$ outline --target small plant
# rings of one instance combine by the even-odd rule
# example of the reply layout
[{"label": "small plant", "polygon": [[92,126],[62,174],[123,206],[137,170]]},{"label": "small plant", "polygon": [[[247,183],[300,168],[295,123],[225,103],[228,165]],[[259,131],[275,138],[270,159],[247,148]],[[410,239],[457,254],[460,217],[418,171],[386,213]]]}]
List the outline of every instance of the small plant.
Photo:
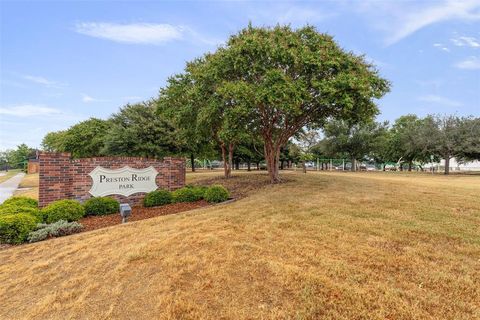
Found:
[{"label": "small plant", "polygon": [[145,207],[150,207],[159,206],[167,204],[170,204],[172,201],[172,193],[167,190],[157,190],[151,192],[147,194],[143,200],[143,203]]},{"label": "small plant", "polygon": [[16,197],[12,197],[4,201],[2,205],[16,205],[22,207],[30,207],[36,209],[38,208],[38,201],[34,199],[25,197],[18,196]]},{"label": "small plant", "polygon": [[208,202],[213,203],[217,203],[222,202],[227,200],[229,196],[229,193],[227,189],[220,185],[214,185],[210,187],[205,191],[204,199]]},{"label": "small plant", "polygon": [[0,215],[0,242],[5,243],[14,244],[18,244],[22,243],[26,241],[29,233],[34,230],[37,224],[37,219],[33,216],[29,214],[7,214],[3,215]]},{"label": "small plant", "polygon": [[47,223],[53,223],[60,220],[72,221],[76,221],[83,217],[85,213],[85,209],[78,201],[72,200],[59,200],[51,203],[41,210],[44,217],[44,221]]},{"label": "small plant", "polygon": [[56,222],[51,224],[38,224],[35,231],[30,232],[28,236],[28,240],[30,243],[44,240],[51,237],[57,237],[64,236],[80,232],[84,228],[81,224],[77,222],[68,222],[64,220],[60,220]]},{"label": "small plant", "polygon": [[177,203],[182,202],[193,202],[201,199],[201,196],[199,199],[199,192],[194,189],[194,187],[185,187],[176,190],[172,192],[173,200],[173,202]]},{"label": "small plant", "polygon": [[9,203],[11,204],[4,205],[6,204],[2,204],[0,207],[0,215],[4,215],[23,214],[28,214],[34,216],[37,220],[37,222],[43,222],[43,216],[40,211],[39,209],[30,207],[28,206],[21,206],[14,204]]},{"label": "small plant", "polygon": [[85,215],[104,215],[111,214],[119,212],[119,202],[113,198],[105,197],[99,197],[97,198],[92,198],[86,201],[83,205],[85,209]]},{"label": "small plant", "polygon": [[206,192],[207,188],[206,186],[196,186],[188,185],[184,188],[189,188],[193,190],[194,193],[197,198],[196,200],[200,200],[204,198],[205,190]]}]

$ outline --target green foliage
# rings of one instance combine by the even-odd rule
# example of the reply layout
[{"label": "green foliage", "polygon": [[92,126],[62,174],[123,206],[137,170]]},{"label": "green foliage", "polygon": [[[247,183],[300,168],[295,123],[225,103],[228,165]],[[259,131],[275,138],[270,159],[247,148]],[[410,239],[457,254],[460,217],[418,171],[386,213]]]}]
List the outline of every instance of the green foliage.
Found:
[{"label": "green foliage", "polygon": [[156,114],[156,109],[151,101],[132,105],[128,105],[120,109],[120,111],[112,116],[110,120],[112,125],[105,137],[105,143],[104,154],[113,155],[155,157],[162,157],[176,153],[181,147],[182,141],[177,136],[174,127],[168,122],[166,117]]},{"label": "green foliage", "polygon": [[2,206],[5,205],[9,205],[11,204],[19,206],[24,207],[38,208],[38,201],[34,199],[26,197],[16,196],[9,198],[3,202]]},{"label": "green foliage", "polygon": [[229,193],[227,189],[220,185],[213,185],[206,190],[204,196],[205,200],[211,203],[217,203],[222,202],[227,200],[229,196]]},{"label": "green foliage", "polygon": [[44,151],[53,152],[62,152],[66,151],[65,143],[66,143],[67,132],[66,130],[62,130],[62,131],[51,132],[47,133],[43,139],[41,144]]},{"label": "green foliage", "polygon": [[176,190],[172,192],[173,198],[173,202],[177,203],[182,202],[193,202],[202,199],[202,194],[203,192],[201,188],[197,187],[185,187]]},{"label": "green foliage", "polygon": [[27,238],[28,234],[34,229],[37,223],[37,219],[33,216],[29,214],[0,214],[0,242],[4,243],[17,244],[23,243]]},{"label": "green foliage", "polygon": [[167,88],[161,91],[160,100],[172,110],[189,114],[194,119],[188,123],[218,142],[220,146],[235,145],[247,135],[262,136],[271,182],[278,182],[278,161],[280,149],[285,146],[289,139],[305,127],[318,128],[330,117],[355,122],[371,119],[379,112],[374,100],[382,97],[389,89],[389,82],[380,77],[377,70],[362,57],[342,49],[329,35],[320,33],[311,25],[294,30],[289,26],[277,26],[273,28],[256,28],[251,25],[229,38],[226,45],[188,64],[184,73],[169,79]]},{"label": "green foliage", "polygon": [[14,204],[10,203],[12,204],[2,204],[0,207],[0,215],[27,214],[32,216],[36,218],[37,222],[43,222],[43,215],[41,211],[37,208],[33,208],[28,206],[23,206]]},{"label": "green foliage", "polygon": [[[387,129],[387,123],[378,123],[372,122],[351,124],[345,121],[333,120],[326,124],[324,128],[325,140],[326,138],[325,147],[328,153],[337,155],[341,157],[345,156],[349,158],[354,162],[357,160],[361,160],[370,155],[378,141],[385,133]],[[352,170],[355,170],[355,166],[352,164]]]},{"label": "green foliage", "polygon": [[184,187],[187,188],[191,189],[194,194],[196,198],[196,200],[200,200],[204,198],[205,190],[206,192],[207,188],[206,186],[200,186],[188,185]]},{"label": "green foliage", "polygon": [[84,228],[81,224],[77,222],[68,222],[64,220],[60,220],[56,222],[51,224],[38,224],[35,231],[31,231],[28,235],[28,241],[32,243],[33,242],[41,241],[47,239],[47,238],[64,236],[80,232]]},{"label": "green foliage", "polygon": [[147,193],[143,200],[144,206],[146,207],[150,207],[159,206],[172,203],[172,194],[170,191],[166,190],[158,190]]},{"label": "green foliage", "polygon": [[59,200],[51,203],[41,210],[44,217],[45,223],[52,223],[60,220],[73,221],[77,221],[85,215],[85,210],[83,206],[77,201],[73,200]]},{"label": "green foliage", "polygon": [[91,157],[105,155],[102,153],[104,146],[104,137],[111,125],[109,121],[93,118],[81,122],[69,128],[65,134],[63,143],[66,151],[71,153],[73,157],[79,158],[84,157]]},{"label": "green foliage", "polygon": [[99,197],[95,198],[88,199],[83,205],[85,210],[85,215],[104,215],[111,214],[119,212],[119,202],[113,198],[107,197]]},{"label": "green foliage", "polygon": [[5,156],[7,161],[10,168],[16,168],[25,169],[28,159],[35,156],[35,149],[33,149],[29,147],[25,144],[19,144],[16,149],[12,150],[7,150]]}]

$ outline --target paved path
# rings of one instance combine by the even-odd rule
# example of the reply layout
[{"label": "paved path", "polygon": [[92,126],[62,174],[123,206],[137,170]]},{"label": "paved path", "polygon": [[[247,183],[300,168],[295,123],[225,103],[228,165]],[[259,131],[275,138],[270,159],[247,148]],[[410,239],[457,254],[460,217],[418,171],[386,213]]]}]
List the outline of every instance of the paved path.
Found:
[{"label": "paved path", "polygon": [[18,173],[18,174],[0,184],[0,204],[13,195],[13,192],[17,189],[20,182],[24,176],[26,174],[22,173]]}]

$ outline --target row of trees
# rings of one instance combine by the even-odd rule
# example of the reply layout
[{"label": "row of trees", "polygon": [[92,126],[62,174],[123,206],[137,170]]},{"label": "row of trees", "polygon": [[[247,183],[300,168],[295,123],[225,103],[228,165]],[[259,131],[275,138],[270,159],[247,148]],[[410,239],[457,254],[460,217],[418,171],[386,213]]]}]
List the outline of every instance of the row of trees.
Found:
[{"label": "row of trees", "polygon": [[[462,158],[475,157],[476,151],[465,141],[476,140],[471,135],[460,145],[449,143],[443,150],[437,149],[450,138],[450,125],[454,122],[459,132],[464,130],[468,119],[445,120],[445,128],[441,126],[438,118],[417,119],[414,115],[399,118],[392,127],[372,121],[379,110],[374,101],[387,93],[390,85],[388,81],[380,77],[377,70],[361,56],[343,50],[329,35],[320,33],[310,26],[294,30],[288,26],[277,26],[273,28],[257,28],[250,26],[230,37],[225,46],[187,63],[184,71],[169,78],[166,86],[161,89],[158,97],[144,103],[126,106],[106,120],[92,118],[63,131],[49,133],[43,141],[42,148],[52,151],[69,151],[76,157],[119,155],[160,157],[173,154],[181,154],[189,157],[194,171],[195,157],[222,157],[225,177],[229,177],[234,164],[240,161],[257,163],[264,160],[272,183],[279,182],[279,168],[283,168],[285,162],[307,161],[312,153],[332,157],[348,157],[355,161],[371,158],[381,161],[390,161],[412,163],[433,154],[437,157],[459,156],[462,148]],[[435,128],[438,142],[427,140]],[[323,129],[324,139],[319,140],[319,129]]]},{"label": "row of trees", "polygon": [[0,168],[16,168],[25,169],[28,159],[36,157],[36,150],[27,146],[26,144],[19,144],[16,149],[7,150],[3,151],[0,151]]},{"label": "row of trees", "polygon": [[398,118],[391,127],[388,123],[368,122],[350,124],[345,121],[334,120],[326,124],[323,129],[324,139],[319,140],[310,150],[314,157],[337,158],[344,158],[351,159],[351,168],[355,171],[357,161],[374,161],[378,163],[396,163],[401,171],[405,165],[410,172],[414,164],[419,166],[434,161],[445,159],[445,174],[449,173],[449,162],[453,157],[460,161],[466,162],[480,158],[480,118],[462,117],[451,115],[442,117],[430,115],[424,118],[419,118],[414,115],[408,115]]}]

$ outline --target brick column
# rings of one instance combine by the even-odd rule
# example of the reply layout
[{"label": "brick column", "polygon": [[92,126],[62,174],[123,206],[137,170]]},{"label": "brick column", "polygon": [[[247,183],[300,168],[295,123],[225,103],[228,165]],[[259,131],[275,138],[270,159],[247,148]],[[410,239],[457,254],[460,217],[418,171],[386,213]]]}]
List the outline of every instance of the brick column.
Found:
[{"label": "brick column", "polygon": [[51,153],[43,152],[39,154],[39,206],[42,207],[53,201],[60,199],[66,199],[71,198],[71,182],[72,182],[70,169],[71,167],[70,153]]}]

